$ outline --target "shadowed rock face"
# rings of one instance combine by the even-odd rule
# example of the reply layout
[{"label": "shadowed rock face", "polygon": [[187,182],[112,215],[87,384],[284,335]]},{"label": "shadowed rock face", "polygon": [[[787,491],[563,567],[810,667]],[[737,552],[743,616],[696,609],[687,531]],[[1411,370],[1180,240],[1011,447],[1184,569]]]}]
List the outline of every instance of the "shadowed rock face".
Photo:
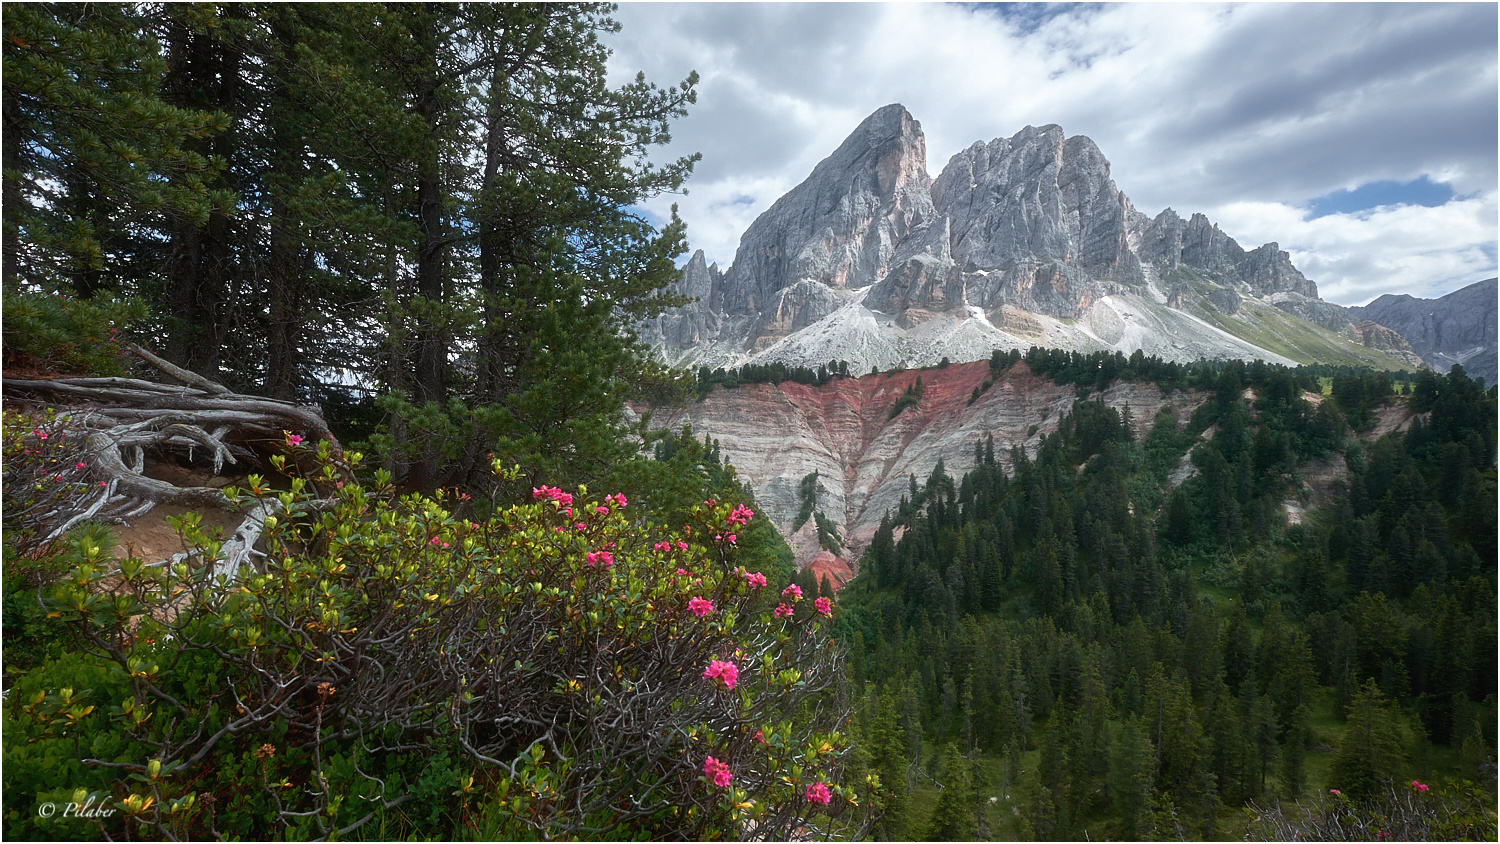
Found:
[{"label": "shadowed rock face", "polygon": [[[1200,213],[1184,219],[1168,208],[1152,219],[1137,211],[1111,180],[1109,163],[1089,137],[1067,137],[1059,126],[1026,127],[1011,137],[978,142],[952,157],[935,181],[925,171],[925,141],[919,123],[898,103],[871,114],[807,179],[771,206],[744,233],[731,268],[721,273],[695,254],[675,291],[699,300],[641,325],[641,335],[668,363],[732,367],[750,361],[811,365],[841,357],[858,370],[987,357],[990,350],[1039,344],[1085,351],[1137,348],[1173,360],[1237,357],[1290,360],[1244,340],[1256,332],[1236,329],[1265,313],[1241,308],[1245,298],[1257,300],[1333,333],[1315,345],[1357,347],[1362,337],[1343,308],[1318,299],[1316,285],[1301,274],[1275,242],[1247,251]],[[1201,307],[1230,319],[1210,326]]]},{"label": "shadowed rock face", "polygon": [[1365,306],[1348,308],[1349,312],[1358,318],[1371,320],[1400,334],[1416,354],[1440,372],[1445,372],[1455,363],[1461,364],[1471,376],[1484,378],[1487,386],[1497,384],[1497,280],[1492,278],[1469,286],[1434,300],[1417,298],[1407,295],[1383,295]]}]

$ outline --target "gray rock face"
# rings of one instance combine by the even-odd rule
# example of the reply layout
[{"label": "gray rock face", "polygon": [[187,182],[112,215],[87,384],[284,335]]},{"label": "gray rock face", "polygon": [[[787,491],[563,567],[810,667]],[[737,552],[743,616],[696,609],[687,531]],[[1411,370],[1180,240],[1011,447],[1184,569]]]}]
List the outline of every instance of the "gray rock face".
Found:
[{"label": "gray rock face", "polygon": [[1360,320],[1351,326],[1364,346],[1377,349],[1394,358],[1421,368],[1424,364],[1421,358],[1414,353],[1404,338],[1392,329],[1370,320]]},{"label": "gray rock face", "polygon": [[873,113],[799,185],[765,211],[743,235],[732,266],[723,274],[696,255],[685,268],[678,291],[699,300],[641,326],[641,334],[670,363],[733,367],[752,360],[814,365],[838,357],[863,370],[987,357],[991,349],[1042,345],[1086,351],[1140,349],[1172,360],[1252,358],[1288,363],[1292,358],[1256,346],[1245,338],[1264,335],[1268,308],[1246,306],[1247,298],[1310,322],[1326,333],[1304,357],[1313,360],[1335,347],[1348,360],[1390,361],[1365,352],[1345,310],[1318,298],[1316,285],[1299,272],[1275,242],[1247,251],[1201,213],[1184,219],[1168,208],[1152,219],[1136,210],[1110,178],[1110,163],[1086,136],[1067,137],[1059,126],[1026,127],[1011,137],[976,143],[952,157],[935,181],[925,173],[925,141],[919,124],[897,103]]},{"label": "gray rock face", "polygon": [[1247,253],[1235,266],[1241,279],[1257,297],[1265,298],[1278,293],[1291,293],[1318,300],[1318,292],[1315,284],[1306,278],[1292,264],[1288,253],[1279,249],[1279,245],[1273,241]]},{"label": "gray rock face", "polygon": [[1417,298],[1407,295],[1382,295],[1367,305],[1347,309],[1358,318],[1372,320],[1399,333],[1409,344],[1412,351],[1440,372],[1445,372],[1455,363],[1461,364],[1471,376],[1484,378],[1486,385],[1497,384],[1497,280],[1492,278],[1474,284],[1434,300]]},{"label": "gray rock face", "polygon": [[1357,340],[1361,338],[1353,330],[1353,322],[1346,308],[1297,293],[1282,293],[1273,296],[1270,300],[1275,306],[1306,321],[1343,334]]},{"label": "gray rock face", "polygon": [[641,332],[643,340],[657,346],[681,348],[710,343],[719,336],[721,325],[723,278],[716,265],[707,265],[703,250],[698,250],[684,267],[681,279],[669,288],[669,292],[690,297],[696,300],[682,307],[669,310],[642,325]]},{"label": "gray rock face", "polygon": [[735,260],[725,278],[724,309],[731,312],[762,314],[775,303],[777,292],[805,279],[832,288],[863,287],[884,275],[889,261],[903,239],[933,217],[929,178],[925,170],[925,140],[919,125],[901,105],[889,105],[869,116],[831,156],[817,165],[810,176],[761,215],[743,235]]},{"label": "gray rock face", "polygon": [[898,313],[914,308],[930,311],[947,311],[966,304],[964,280],[950,255],[950,227],[948,218],[941,217],[925,226],[909,238],[890,262],[891,268],[865,299],[865,307],[887,313]]},{"label": "gray rock face", "polygon": [[1148,222],[1142,215],[1135,218],[1136,232],[1132,238],[1137,244],[1141,260],[1167,272],[1182,267],[1190,268],[1221,284],[1263,299],[1286,293],[1318,299],[1316,284],[1304,277],[1292,264],[1289,256],[1273,241],[1248,252],[1199,212],[1184,222],[1170,207]]},{"label": "gray rock face", "polygon": [[[1061,127],[1050,125],[1039,128],[1028,126],[1009,139],[997,139],[987,144],[977,143],[952,158],[932,187],[935,210],[950,217],[953,259],[967,270],[1009,270],[1019,263],[1038,265],[1064,262],[1096,280],[1139,284],[1144,281],[1139,262],[1127,244],[1126,221],[1133,209],[1109,178],[1109,165],[1094,143],[1086,137],[1065,138]],[[994,302],[975,302],[987,308]]]}]

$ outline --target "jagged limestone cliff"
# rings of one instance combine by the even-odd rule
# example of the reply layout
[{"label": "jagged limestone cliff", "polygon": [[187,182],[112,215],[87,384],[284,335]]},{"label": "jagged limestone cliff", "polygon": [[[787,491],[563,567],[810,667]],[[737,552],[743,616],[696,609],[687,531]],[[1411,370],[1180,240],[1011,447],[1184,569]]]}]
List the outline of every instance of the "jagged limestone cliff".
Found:
[{"label": "jagged limestone cliff", "polygon": [[1013,136],[975,144],[952,157],[935,181],[925,171],[926,149],[920,124],[895,103],[871,114],[807,179],[771,206],[744,234],[732,265],[723,273],[696,254],[676,290],[698,300],[641,325],[642,336],[671,364],[731,366],[750,361],[810,365],[842,358],[858,369],[930,365],[945,357],[957,361],[987,358],[992,349],[1039,345],[1079,350],[1142,350],[1171,360],[1259,358],[1278,363],[1333,362],[1398,368],[1414,360],[1387,337],[1358,330],[1344,308],[1319,300],[1316,285],[1301,274],[1275,242],[1247,251],[1200,213],[1184,220],[1169,208],[1151,219],[1135,209],[1110,178],[1109,162],[1090,138],[1066,135],[1059,126],[1025,127]]}]

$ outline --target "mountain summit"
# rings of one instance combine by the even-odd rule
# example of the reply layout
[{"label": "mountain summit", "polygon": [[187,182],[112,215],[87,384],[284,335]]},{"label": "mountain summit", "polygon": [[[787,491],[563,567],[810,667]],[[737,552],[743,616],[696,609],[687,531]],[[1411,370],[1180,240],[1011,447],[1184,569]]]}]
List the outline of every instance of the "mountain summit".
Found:
[{"label": "mountain summit", "polygon": [[689,261],[674,291],[697,299],[641,325],[641,334],[670,363],[720,367],[752,362],[812,366],[839,358],[858,371],[987,358],[993,349],[1043,346],[1084,351],[1138,349],[1171,360],[1258,358],[1277,363],[1350,363],[1386,368],[1421,364],[1395,333],[1363,331],[1344,308],[1324,301],[1275,242],[1247,251],[1200,213],[1185,220],[1169,208],[1151,219],[1135,209],[1110,178],[1110,164],[1091,138],[1065,135],[1059,126],[1025,127],[1014,136],[976,143],[952,157],[936,180],[928,177],[922,127],[903,106],[894,103],[872,113],[807,179],[772,205],[745,232],[729,270],[707,265],[701,250]]}]

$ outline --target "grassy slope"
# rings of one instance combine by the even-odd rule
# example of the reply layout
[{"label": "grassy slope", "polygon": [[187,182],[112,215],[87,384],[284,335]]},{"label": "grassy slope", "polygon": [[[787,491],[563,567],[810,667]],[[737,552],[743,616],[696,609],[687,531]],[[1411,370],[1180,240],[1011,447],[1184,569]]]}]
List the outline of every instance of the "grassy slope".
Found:
[{"label": "grassy slope", "polygon": [[[1189,297],[1184,309],[1208,323],[1245,341],[1303,364],[1324,364],[1362,366],[1380,370],[1412,371],[1414,367],[1299,318],[1268,304],[1249,298],[1243,299],[1239,312],[1231,316],[1223,314],[1211,307],[1205,299]],[[1211,283],[1180,268],[1166,279],[1185,282],[1202,297],[1212,288]]]}]

